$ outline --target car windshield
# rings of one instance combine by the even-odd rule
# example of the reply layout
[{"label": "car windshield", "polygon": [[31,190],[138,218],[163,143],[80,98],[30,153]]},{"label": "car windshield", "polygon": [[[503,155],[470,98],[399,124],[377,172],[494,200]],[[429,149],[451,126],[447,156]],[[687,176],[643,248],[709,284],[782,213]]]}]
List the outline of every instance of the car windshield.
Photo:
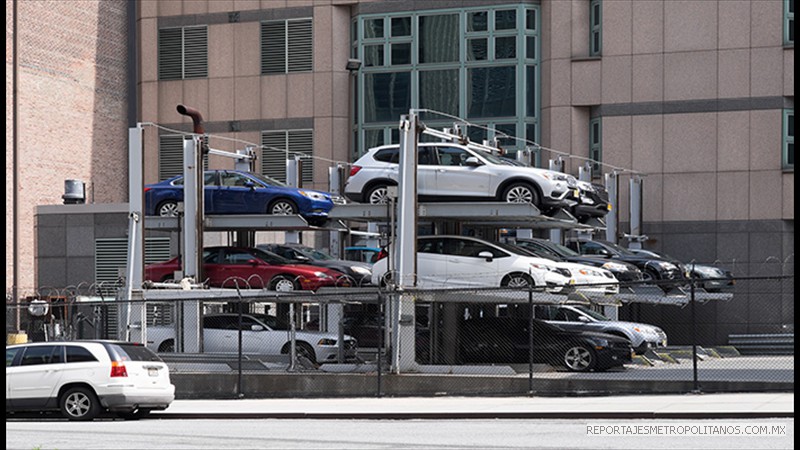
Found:
[{"label": "car windshield", "polygon": [[597,320],[602,321],[610,321],[611,319],[597,312],[583,306],[576,306],[575,308],[579,310]]},{"label": "car windshield", "polygon": [[283,257],[271,252],[260,249],[254,248],[249,250],[256,256],[266,262],[273,264],[290,264],[290,261]]},{"label": "car windshield", "polygon": [[613,251],[626,256],[635,256],[636,254],[632,252],[625,248],[611,242],[604,241],[603,244],[607,246],[613,250]]},{"label": "car windshield", "polygon": [[335,258],[330,255],[318,250],[308,247],[294,247],[297,251],[310,259],[318,261],[335,260]]},{"label": "car windshield", "polygon": [[553,249],[560,254],[566,256],[579,256],[581,255],[570,248],[558,243],[551,243],[547,244],[549,248]]},{"label": "car windshield", "polygon": [[532,249],[527,248],[503,243],[496,242],[492,243],[497,246],[514,254],[531,257],[535,257],[542,258],[550,260],[555,261],[555,259],[549,255],[541,254]]}]

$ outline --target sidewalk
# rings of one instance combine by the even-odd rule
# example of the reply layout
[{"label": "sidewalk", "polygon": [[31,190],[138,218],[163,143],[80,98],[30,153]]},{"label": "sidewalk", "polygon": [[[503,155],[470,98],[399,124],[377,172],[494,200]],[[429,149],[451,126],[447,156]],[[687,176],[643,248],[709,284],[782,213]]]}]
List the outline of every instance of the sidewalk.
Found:
[{"label": "sidewalk", "polygon": [[714,394],[566,397],[434,397],[287,399],[195,400],[175,400],[167,410],[152,413],[154,417],[163,416],[193,418],[239,417],[246,418],[325,418],[390,419],[435,418],[444,419],[467,418],[627,418],[723,418],[794,417],[794,393],[722,393]]}]

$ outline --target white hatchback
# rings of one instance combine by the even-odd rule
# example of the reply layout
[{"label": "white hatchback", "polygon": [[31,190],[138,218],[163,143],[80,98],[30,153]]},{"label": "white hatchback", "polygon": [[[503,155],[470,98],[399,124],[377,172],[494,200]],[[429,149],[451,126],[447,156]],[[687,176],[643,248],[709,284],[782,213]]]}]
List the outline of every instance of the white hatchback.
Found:
[{"label": "white hatchback", "polygon": [[[471,237],[454,236],[422,236],[417,239],[417,286],[421,288],[436,288],[447,287],[462,288],[496,286],[519,287],[535,286],[546,287],[549,292],[565,294],[575,291],[575,285],[581,285],[587,289],[599,289],[606,293],[606,286],[618,287],[618,282],[608,271],[578,264],[561,263],[542,258],[524,255],[518,248],[503,244],[490,242]],[[388,258],[383,258],[373,265],[373,284],[384,285],[388,270]]]},{"label": "white hatchback", "polygon": [[128,342],[106,341],[67,341],[30,343],[7,346],[6,391],[7,412],[60,410],[63,416],[70,420],[90,421],[106,410],[126,419],[137,419],[148,415],[150,411],[166,409],[175,398],[175,386],[171,384],[167,365],[153,352],[140,344]]}]

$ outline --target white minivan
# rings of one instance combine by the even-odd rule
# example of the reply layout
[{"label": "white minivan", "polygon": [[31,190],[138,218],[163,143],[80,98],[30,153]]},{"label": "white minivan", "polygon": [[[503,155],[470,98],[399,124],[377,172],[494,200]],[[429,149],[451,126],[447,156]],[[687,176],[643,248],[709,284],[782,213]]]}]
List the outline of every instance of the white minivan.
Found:
[{"label": "white minivan", "polygon": [[106,410],[124,419],[137,419],[148,415],[150,411],[166,409],[175,398],[175,386],[171,384],[167,364],[156,354],[141,344],[129,342],[105,341],[59,341],[30,343],[10,345],[6,349],[6,394],[7,412],[60,410],[63,416],[73,421],[90,421]]}]

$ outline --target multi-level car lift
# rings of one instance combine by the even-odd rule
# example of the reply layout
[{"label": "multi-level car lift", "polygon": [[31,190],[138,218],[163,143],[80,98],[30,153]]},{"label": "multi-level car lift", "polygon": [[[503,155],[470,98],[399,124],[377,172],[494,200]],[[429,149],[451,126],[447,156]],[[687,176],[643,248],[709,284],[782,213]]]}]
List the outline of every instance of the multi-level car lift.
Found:
[{"label": "multi-level car lift", "polygon": [[[200,299],[270,298],[273,302],[278,294],[234,289],[196,289],[195,281],[201,279],[202,231],[238,231],[242,237],[257,231],[284,231],[295,234],[299,231],[330,231],[334,245],[339,245],[351,222],[374,223],[394,222],[390,268],[397,274],[389,296],[390,328],[399,331],[392,334],[392,369],[397,373],[415,369],[414,351],[400,351],[415,348],[414,338],[416,233],[419,222],[430,222],[436,231],[452,232],[462,225],[490,228],[551,229],[551,236],[559,238],[562,231],[571,230],[588,233],[599,231],[603,223],[581,224],[565,210],[551,216],[543,216],[534,205],[497,202],[475,203],[416,203],[416,148],[420,132],[444,139],[459,140],[459,136],[426,128],[413,109],[400,120],[400,166],[396,200],[386,205],[350,204],[336,206],[330,211],[328,223],[319,227],[310,226],[301,216],[247,215],[208,216],[203,214],[202,157],[205,148],[200,137],[203,133],[200,113],[179,105],[178,111],[193,118],[195,126],[193,138],[184,140],[184,215],[180,217],[144,217],[142,141],[143,126],[132,127],[129,132],[130,160],[130,224],[128,262],[124,298],[146,301],[181,300],[176,326],[180,332],[176,348],[185,352],[201,352]],[[181,253],[184,282],[183,289],[143,289],[143,238],[145,230],[182,231],[183,249]],[[373,288],[336,289],[342,298],[338,301],[322,300],[329,297],[294,293],[286,296],[286,302],[308,297],[309,302],[325,303],[323,317],[328,329],[336,329],[343,314],[342,300],[348,296],[358,299],[379,292]],[[126,338],[146,341],[146,307],[136,308],[129,307],[123,313],[121,335]],[[607,230],[616,240],[617,206],[617,181],[614,175],[607,183],[612,204]],[[640,292],[619,293],[614,302],[605,297],[594,298],[583,296],[584,300],[605,304],[615,304],[644,300]],[[331,172],[331,191],[337,192],[341,189],[344,173],[343,167],[332,167]],[[687,303],[686,296],[666,296],[648,297],[658,303]],[[562,295],[536,293],[536,302],[562,302],[567,299]],[[214,151],[237,159],[237,164],[248,165],[252,154]],[[463,293],[448,300],[446,293],[438,293],[436,301],[465,301]],[[480,302],[492,293],[473,292],[471,301]],[[702,299],[723,299],[726,294],[701,294]],[[632,228],[635,215],[639,219],[635,232],[641,229],[640,209],[632,212]],[[526,301],[521,299],[508,298],[509,303]],[[654,287],[647,294],[662,291]]]}]

